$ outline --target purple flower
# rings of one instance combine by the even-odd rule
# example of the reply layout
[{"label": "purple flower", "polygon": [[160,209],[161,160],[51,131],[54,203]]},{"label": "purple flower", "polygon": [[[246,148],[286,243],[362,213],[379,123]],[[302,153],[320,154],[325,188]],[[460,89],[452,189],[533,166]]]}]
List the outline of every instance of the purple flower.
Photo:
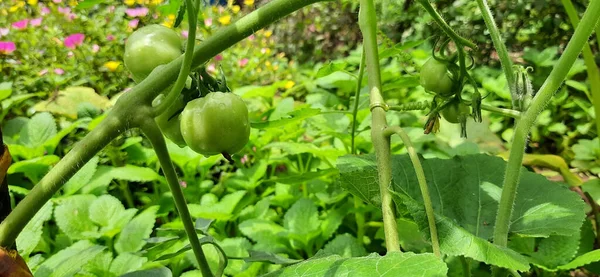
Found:
[{"label": "purple flower", "polygon": [[0,41],[0,54],[8,54],[13,52],[16,50],[16,46],[14,42],[10,41]]},{"label": "purple flower", "polygon": [[108,34],[106,38],[108,41],[113,41],[115,38],[113,35],[109,34]]},{"label": "purple flower", "polygon": [[54,73],[59,75],[63,75],[65,72],[64,70],[60,68],[56,68],[55,70],[54,68]]},{"label": "purple flower", "polygon": [[245,67],[248,63],[250,61],[246,58],[244,58],[238,61],[238,65],[241,67]]},{"label": "purple flower", "polygon": [[42,22],[42,18],[41,17],[39,18],[31,19],[30,23],[32,27],[40,26]]},{"label": "purple flower", "polygon": [[29,21],[28,19],[24,19],[13,23],[12,26],[14,28],[18,30],[26,29]]},{"label": "purple flower", "polygon": [[139,8],[128,9],[126,10],[126,14],[130,17],[143,17],[147,15],[149,10],[145,7],[137,7]]},{"label": "purple flower", "polygon": [[58,12],[63,14],[65,15],[69,15],[71,12],[71,8],[69,7],[58,7]]},{"label": "purple flower", "polygon": [[133,19],[129,21],[128,26],[135,29],[136,28],[137,28],[139,21],[139,19]]},{"label": "purple flower", "polygon": [[78,46],[82,44],[84,39],[85,39],[85,35],[80,33],[76,33],[71,35],[66,38],[65,37],[64,43],[65,47],[72,49],[75,49],[77,45]]},{"label": "purple flower", "polygon": [[4,36],[8,34],[10,29],[8,28],[0,28],[0,37]]},{"label": "purple flower", "polygon": [[45,6],[44,5],[41,9],[41,14],[44,15],[50,14],[51,12],[49,8]]}]

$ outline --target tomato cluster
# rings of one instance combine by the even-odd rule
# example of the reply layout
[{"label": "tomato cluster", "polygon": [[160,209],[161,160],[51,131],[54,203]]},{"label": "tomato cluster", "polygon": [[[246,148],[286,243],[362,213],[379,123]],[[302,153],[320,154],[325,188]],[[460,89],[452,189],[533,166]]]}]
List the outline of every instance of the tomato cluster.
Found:
[{"label": "tomato cluster", "polygon": [[[241,98],[233,93],[214,91],[207,93],[198,93],[196,97],[204,94],[206,96],[190,100],[182,95],[165,111],[154,119],[166,137],[181,147],[186,145],[196,152],[207,156],[222,154],[228,156],[241,150],[249,140],[250,128],[247,106]],[[150,25],[137,30],[129,37],[125,47],[125,64],[136,82],[141,82],[159,65],[167,64],[181,55],[181,39],[175,31],[160,25]],[[159,95],[153,102],[153,106],[160,105],[168,91]],[[206,85],[201,87],[206,89]]]}]

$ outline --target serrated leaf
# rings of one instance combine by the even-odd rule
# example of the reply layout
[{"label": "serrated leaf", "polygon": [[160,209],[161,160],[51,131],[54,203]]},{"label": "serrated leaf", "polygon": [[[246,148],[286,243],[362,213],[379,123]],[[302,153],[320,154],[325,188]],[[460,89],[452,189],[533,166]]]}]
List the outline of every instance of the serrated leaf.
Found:
[{"label": "serrated leaf", "polygon": [[93,249],[94,251],[101,250],[97,254],[101,252],[104,247],[96,245],[86,240],[81,240],[66,248],[59,251],[51,256],[42,263],[34,273],[34,276],[39,277],[46,277],[51,275],[60,265],[65,263],[73,257],[77,257],[81,253],[89,249]]},{"label": "serrated leaf", "polygon": [[347,66],[346,62],[337,61],[335,62],[331,62],[327,64],[322,66],[317,72],[315,78],[320,78],[331,74],[335,72],[341,71],[345,72],[344,70]]},{"label": "serrated leaf", "polygon": [[121,276],[119,277],[171,277],[173,276],[171,270],[165,267],[161,267],[157,268],[149,269],[144,270],[131,272]]},{"label": "serrated leaf", "polygon": [[20,135],[19,139],[20,143],[28,147],[33,148],[41,146],[48,140],[57,134],[57,127],[54,119],[50,113],[43,112],[36,114],[28,121],[26,126],[20,131]]},{"label": "serrated leaf", "polygon": [[290,112],[286,115],[279,119],[263,122],[252,122],[251,125],[252,128],[260,129],[277,128],[283,126],[317,115],[321,114],[321,109],[305,108],[302,109],[296,110]]},{"label": "serrated leaf", "polygon": [[141,167],[130,165],[126,165],[122,167],[112,167],[110,174],[114,179],[130,181],[139,182],[149,182],[159,180],[162,178],[158,173],[151,169],[146,167]]},{"label": "serrated leaf", "polygon": [[89,207],[89,217],[92,221],[101,226],[109,226],[126,211],[123,205],[120,200],[111,195],[102,195],[95,200]]},{"label": "serrated leaf", "polygon": [[110,265],[110,272],[118,276],[140,269],[144,263],[148,260],[147,258],[138,256],[130,253],[121,253],[114,259]]},{"label": "serrated leaf", "polygon": [[319,276],[323,277],[346,276],[366,276],[375,277],[379,276],[412,277],[421,277],[446,276],[448,268],[445,263],[432,254],[420,254],[396,252],[392,252],[383,257],[376,254],[372,254],[366,257],[350,258],[343,258],[336,255],[318,259],[312,259],[269,273],[265,277],[273,276],[284,277],[296,277]]},{"label": "serrated leaf", "polygon": [[558,267],[557,269],[562,270],[569,270],[578,268],[592,263],[600,261],[600,249],[598,249],[584,254],[576,258],[570,262],[564,265]]},{"label": "serrated leaf", "polygon": [[25,227],[19,234],[16,240],[16,245],[20,255],[26,258],[33,251],[38,244],[42,238],[43,230],[42,228],[45,222],[49,220],[52,216],[53,206],[53,202],[47,202],[33,217]]},{"label": "serrated leaf", "polygon": [[53,271],[50,277],[69,277],[82,270],[83,266],[84,266],[102,252],[106,247],[98,245],[94,245],[84,250],[83,250],[60,263],[60,265],[53,269]]},{"label": "serrated leaf", "polygon": [[[45,175],[49,171],[50,167],[54,165],[59,162],[60,158],[54,155],[48,155],[23,161],[15,162],[8,168],[7,173],[10,174],[18,173],[22,173],[34,183],[37,183],[41,177]],[[10,150],[12,154],[12,150]]]},{"label": "serrated leaf", "polygon": [[237,191],[226,195],[217,203],[210,205],[202,205],[192,204],[188,205],[190,210],[190,214],[194,217],[199,218],[211,219],[220,220],[228,220],[234,217],[234,211],[236,207],[240,202],[246,194],[246,191]]},{"label": "serrated leaf", "polygon": [[45,101],[41,101],[32,107],[37,111],[43,111],[65,116],[73,119],[77,119],[77,108],[79,104],[87,102],[99,109],[103,110],[107,108],[111,105],[109,99],[104,96],[98,95],[92,88],[84,87],[69,87],[64,90],[58,92],[58,94]]},{"label": "serrated leaf", "polygon": [[285,228],[292,233],[299,235],[307,235],[315,231],[319,230],[321,221],[319,220],[319,216],[317,208],[313,201],[309,199],[303,198],[294,203],[286,213],[283,220]]},{"label": "serrated leaf", "polygon": [[64,184],[63,189],[65,195],[70,195],[76,193],[80,189],[86,185],[92,178],[95,172],[98,165],[99,157],[95,156],[87,162],[84,166],[80,168],[78,172],[71,177],[68,182]]},{"label": "serrated leaf", "polygon": [[134,218],[123,228],[116,241],[114,246],[117,253],[134,252],[141,250],[146,243],[145,239],[149,238],[155,223],[158,206],[153,206],[148,208]]},{"label": "serrated leaf", "polygon": [[343,258],[360,257],[365,256],[367,253],[363,245],[358,243],[356,238],[349,234],[341,234],[343,235],[338,235],[331,241],[325,245],[322,251],[323,255],[338,255]]},{"label": "serrated leaf", "polygon": [[87,185],[81,188],[81,193],[101,195],[101,194],[105,193],[107,188],[113,179],[113,176],[111,175],[113,167],[111,166],[107,166],[99,165],[96,170],[92,178]]},{"label": "serrated leaf", "polygon": [[302,261],[300,260],[290,259],[271,253],[261,251],[257,251],[249,250],[249,256],[248,258],[244,258],[244,261],[249,262],[268,262],[274,264],[278,264],[287,265],[294,264]]},{"label": "serrated leaf", "polygon": [[271,221],[263,219],[250,219],[241,223],[238,227],[243,234],[251,239],[255,241],[269,241],[276,238],[286,230],[283,227]]},{"label": "serrated leaf", "polygon": [[566,264],[573,259],[579,247],[580,232],[578,232],[571,236],[552,236],[542,239],[538,244],[534,252],[528,253],[531,257],[532,263],[549,271],[556,271],[558,266]]},{"label": "serrated leaf", "polygon": [[61,199],[58,203],[54,211],[54,215],[56,223],[61,231],[67,235],[70,238],[74,240],[78,239],[95,238],[100,237],[97,232],[98,228],[89,218],[89,208],[91,204],[97,197],[93,195],[74,195]]}]

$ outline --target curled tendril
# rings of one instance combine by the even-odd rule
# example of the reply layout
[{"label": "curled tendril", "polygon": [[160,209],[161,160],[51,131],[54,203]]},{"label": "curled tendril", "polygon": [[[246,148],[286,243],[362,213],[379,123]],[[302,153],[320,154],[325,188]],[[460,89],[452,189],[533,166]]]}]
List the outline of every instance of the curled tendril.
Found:
[{"label": "curled tendril", "polygon": [[[456,58],[455,54],[448,55],[446,54],[448,46],[451,41],[451,39],[447,38],[446,39],[442,41],[442,37],[440,37],[435,43],[433,48],[432,55],[436,60],[446,63],[450,63]],[[438,50],[436,52],[436,49],[440,49]],[[435,53],[437,52],[438,54]]]},{"label": "curled tendril", "polygon": [[430,103],[427,101],[421,101],[417,102],[411,102],[398,105],[388,105],[388,109],[390,110],[401,111],[422,110],[426,110],[430,107]]}]

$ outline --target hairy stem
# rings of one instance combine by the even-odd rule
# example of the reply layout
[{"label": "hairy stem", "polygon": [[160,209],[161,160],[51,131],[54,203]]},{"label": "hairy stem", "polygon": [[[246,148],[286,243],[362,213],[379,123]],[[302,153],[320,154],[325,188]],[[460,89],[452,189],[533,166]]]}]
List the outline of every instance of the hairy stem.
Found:
[{"label": "hairy stem", "polygon": [[372,141],[375,151],[377,163],[379,179],[379,187],[381,198],[384,227],[386,249],[389,251],[400,251],[399,241],[394,206],[389,188],[391,184],[391,165],[390,138],[383,135],[383,132],[387,126],[386,113],[384,109],[386,105],[381,92],[381,81],[378,52],[377,37],[377,19],[373,0],[360,0],[359,25],[363,36],[363,40],[368,78],[368,84],[370,92],[370,104],[372,116],[371,133]]},{"label": "hairy stem", "polygon": [[162,169],[172,194],[175,205],[182,221],[191,246],[201,270],[203,276],[208,277],[213,276],[200,243],[190,214],[175,170],[168,152],[164,137],[159,129],[157,124],[152,120],[150,114],[148,117],[140,120],[145,120],[141,128],[150,141],[156,153]]},{"label": "hairy stem", "polygon": [[461,44],[475,50],[476,45],[470,41],[462,37],[455,32],[445,21],[442,17],[435,9],[428,0],[417,0],[431,16],[441,29],[455,42]]},{"label": "hairy stem", "polygon": [[525,146],[530,128],[534,124],[537,117],[549,102],[555,92],[562,83],[573,64],[586,43],[600,17],[600,1],[591,1],[580,23],[577,27],[564,52],[536,95],[533,100],[528,110],[524,113],[519,121],[516,125],[504,179],[503,187],[497,214],[494,232],[494,243],[502,246],[506,246],[510,227],[510,222],[518,185]]},{"label": "hairy stem", "polygon": [[389,137],[394,134],[398,135],[401,139],[406,147],[415,171],[421,192],[424,204],[429,226],[433,252],[437,257],[441,257],[440,247],[435,219],[434,211],[424,172],[418,155],[409,137],[400,126],[393,126],[385,128],[384,136]]},{"label": "hairy stem", "polygon": [[517,119],[519,119],[522,113],[516,110],[509,109],[496,107],[494,106],[486,105],[482,104],[481,107],[482,110],[486,110],[492,112],[501,114],[505,116],[511,117]]}]

